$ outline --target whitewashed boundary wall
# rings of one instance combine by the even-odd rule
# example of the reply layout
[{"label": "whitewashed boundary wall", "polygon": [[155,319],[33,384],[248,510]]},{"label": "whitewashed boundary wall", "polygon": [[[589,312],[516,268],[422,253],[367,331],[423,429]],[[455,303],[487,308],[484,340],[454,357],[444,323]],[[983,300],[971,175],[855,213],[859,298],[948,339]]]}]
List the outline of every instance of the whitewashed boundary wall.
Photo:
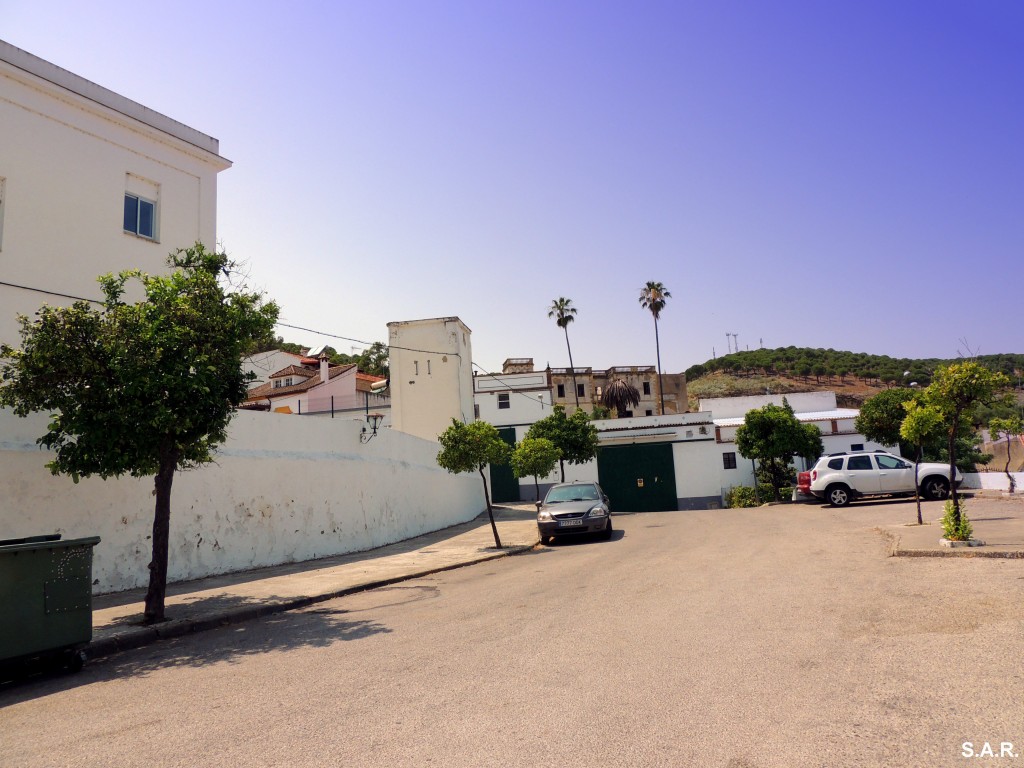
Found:
[{"label": "whitewashed boundary wall", "polygon": [[[1009,491],[1009,481],[1005,473],[1001,472],[991,471],[982,473],[965,473],[962,487],[968,489],[1000,490]],[[1018,493],[1024,488],[1024,472],[1013,473]]]},{"label": "whitewashed boundary wall", "polygon": [[[283,415],[239,412],[230,426],[230,437],[219,452],[215,464],[176,474],[172,490],[169,577],[170,582],[375,548],[472,519],[484,509],[482,485],[477,474],[451,475],[436,465],[437,443],[387,429],[365,444],[359,442],[362,421],[339,419],[304,419]],[[119,591],[147,585],[154,503],[152,478],[84,479],[75,485],[68,477],[52,476],[44,466],[51,456],[37,447],[34,440],[45,432],[48,419],[39,413],[23,420],[0,408],[0,539],[60,532],[66,539],[99,534],[102,540],[94,551],[94,593]]]}]

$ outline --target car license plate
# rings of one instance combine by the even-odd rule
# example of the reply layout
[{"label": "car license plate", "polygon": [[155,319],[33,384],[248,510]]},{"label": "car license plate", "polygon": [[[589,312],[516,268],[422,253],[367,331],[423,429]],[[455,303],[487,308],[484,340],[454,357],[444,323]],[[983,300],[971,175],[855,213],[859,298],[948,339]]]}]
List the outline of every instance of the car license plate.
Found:
[{"label": "car license plate", "polygon": [[571,519],[569,520],[563,520],[559,521],[559,527],[581,526],[583,523],[583,519]]}]

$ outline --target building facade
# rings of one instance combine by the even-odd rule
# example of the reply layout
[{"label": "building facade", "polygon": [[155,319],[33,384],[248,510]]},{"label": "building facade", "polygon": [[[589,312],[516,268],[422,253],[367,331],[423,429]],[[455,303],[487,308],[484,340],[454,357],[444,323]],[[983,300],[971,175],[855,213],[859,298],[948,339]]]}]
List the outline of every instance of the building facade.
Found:
[{"label": "building facade", "polygon": [[167,271],[166,258],[175,249],[201,242],[212,248],[216,243],[217,174],[231,166],[219,153],[219,141],[0,40],[0,277],[0,342],[18,343],[17,313],[31,316],[42,304],[64,305],[78,298],[101,299],[96,277],[133,268],[152,273]]}]

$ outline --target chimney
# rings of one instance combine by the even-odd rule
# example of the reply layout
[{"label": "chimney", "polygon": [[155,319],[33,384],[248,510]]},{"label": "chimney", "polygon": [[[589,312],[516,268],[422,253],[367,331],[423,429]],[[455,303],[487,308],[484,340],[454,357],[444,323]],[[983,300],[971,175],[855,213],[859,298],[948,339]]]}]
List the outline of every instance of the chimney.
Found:
[{"label": "chimney", "polygon": [[319,357],[320,367],[320,376],[322,384],[329,381],[329,363],[327,354],[322,352]]}]

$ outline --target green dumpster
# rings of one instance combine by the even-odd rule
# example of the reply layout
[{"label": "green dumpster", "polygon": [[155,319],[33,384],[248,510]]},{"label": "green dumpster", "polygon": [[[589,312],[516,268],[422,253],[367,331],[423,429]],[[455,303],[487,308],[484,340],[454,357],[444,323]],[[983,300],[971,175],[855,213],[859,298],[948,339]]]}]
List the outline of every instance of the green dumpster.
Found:
[{"label": "green dumpster", "polygon": [[62,540],[59,533],[18,539],[0,540],[0,666],[14,666],[35,660],[53,661],[77,670],[84,659],[80,651],[92,638],[92,548],[100,541],[99,537]]}]

